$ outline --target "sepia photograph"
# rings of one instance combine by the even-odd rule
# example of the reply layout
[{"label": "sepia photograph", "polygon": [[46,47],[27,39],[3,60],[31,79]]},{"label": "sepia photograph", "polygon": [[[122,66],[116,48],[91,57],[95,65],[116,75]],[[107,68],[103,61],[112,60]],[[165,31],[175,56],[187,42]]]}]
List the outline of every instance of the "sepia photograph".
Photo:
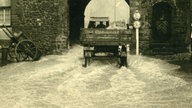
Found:
[{"label": "sepia photograph", "polygon": [[191,108],[192,106],[192,0],[0,0],[0,108]]}]

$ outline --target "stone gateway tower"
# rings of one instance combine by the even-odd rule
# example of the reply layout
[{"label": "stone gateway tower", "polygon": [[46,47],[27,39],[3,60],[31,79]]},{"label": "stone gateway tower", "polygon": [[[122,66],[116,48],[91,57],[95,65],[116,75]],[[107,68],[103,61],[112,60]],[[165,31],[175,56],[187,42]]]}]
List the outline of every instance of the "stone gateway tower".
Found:
[{"label": "stone gateway tower", "polygon": [[32,39],[45,54],[47,54],[51,53],[55,51],[62,51],[62,50],[67,48],[68,39],[69,35],[69,12],[68,1],[66,0],[11,0],[11,25],[14,32],[22,31],[28,38]]},{"label": "stone gateway tower", "polygon": [[[11,12],[11,27],[14,32],[23,31],[29,38],[33,40],[44,53],[47,54],[55,52],[62,52],[70,43],[79,42],[80,28],[84,27],[84,11],[90,0],[11,0],[11,4],[10,8]],[[189,45],[190,41],[191,18],[192,14],[191,10],[191,0],[125,0],[130,7],[130,16],[129,23],[131,26],[134,21],[132,17],[135,10],[139,10],[141,14],[141,18],[140,39],[140,47],[141,53],[145,54],[154,53],[159,53],[168,51],[173,52],[182,52],[187,51],[187,46]],[[135,34],[133,34],[133,43],[135,43]]]}]

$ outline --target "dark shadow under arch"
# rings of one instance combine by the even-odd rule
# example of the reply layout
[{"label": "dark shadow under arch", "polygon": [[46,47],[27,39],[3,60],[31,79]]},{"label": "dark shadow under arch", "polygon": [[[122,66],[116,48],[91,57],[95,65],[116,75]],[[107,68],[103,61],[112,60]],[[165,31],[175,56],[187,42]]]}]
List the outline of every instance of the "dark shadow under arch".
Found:
[{"label": "dark shadow under arch", "polygon": [[79,40],[80,32],[80,28],[84,27],[84,11],[86,6],[89,2],[91,0],[68,0],[69,10],[69,37],[70,43],[73,43]]},{"label": "dark shadow under arch", "polygon": [[124,0],[126,1],[129,6],[130,4],[130,0]]}]

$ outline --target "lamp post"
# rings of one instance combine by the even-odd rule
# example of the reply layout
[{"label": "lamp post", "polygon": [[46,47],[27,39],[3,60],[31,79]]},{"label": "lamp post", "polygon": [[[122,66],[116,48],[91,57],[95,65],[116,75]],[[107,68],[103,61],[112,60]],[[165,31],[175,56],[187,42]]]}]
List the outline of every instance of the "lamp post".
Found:
[{"label": "lamp post", "polygon": [[141,25],[140,21],[139,21],[141,17],[141,16],[138,10],[137,9],[133,15],[133,17],[135,21],[134,21],[133,25],[136,30],[136,55],[139,55],[139,29]]}]

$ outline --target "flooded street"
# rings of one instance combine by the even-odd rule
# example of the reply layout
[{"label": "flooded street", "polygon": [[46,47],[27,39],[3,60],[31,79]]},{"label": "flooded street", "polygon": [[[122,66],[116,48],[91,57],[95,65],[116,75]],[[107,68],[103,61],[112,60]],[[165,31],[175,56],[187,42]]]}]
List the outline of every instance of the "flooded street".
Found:
[{"label": "flooded street", "polygon": [[83,55],[83,48],[77,44],[68,52],[62,55],[51,55],[44,57],[39,61],[33,62],[29,62],[13,63],[0,68],[0,102],[1,108],[191,108],[192,104],[192,63],[187,61],[183,63],[178,62],[172,63],[157,59],[141,56],[136,56],[130,55],[129,64],[129,68],[121,67],[123,68],[118,68],[116,59],[104,60],[95,60],[91,61],[91,65],[86,68],[82,67],[84,62]]}]

